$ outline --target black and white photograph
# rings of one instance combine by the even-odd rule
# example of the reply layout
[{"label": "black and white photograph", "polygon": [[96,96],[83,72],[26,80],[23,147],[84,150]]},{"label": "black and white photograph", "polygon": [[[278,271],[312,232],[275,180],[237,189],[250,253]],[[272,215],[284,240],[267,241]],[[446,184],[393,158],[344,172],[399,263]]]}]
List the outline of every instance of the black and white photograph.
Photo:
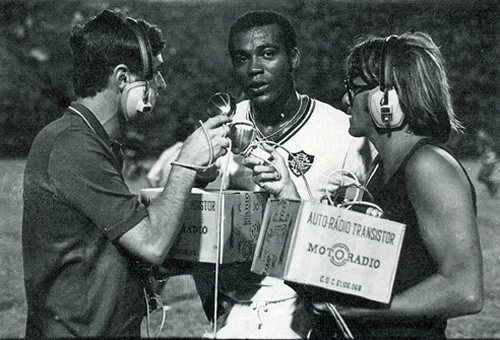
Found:
[{"label": "black and white photograph", "polygon": [[319,339],[500,339],[500,2],[496,0],[0,0],[0,339],[78,338]]}]

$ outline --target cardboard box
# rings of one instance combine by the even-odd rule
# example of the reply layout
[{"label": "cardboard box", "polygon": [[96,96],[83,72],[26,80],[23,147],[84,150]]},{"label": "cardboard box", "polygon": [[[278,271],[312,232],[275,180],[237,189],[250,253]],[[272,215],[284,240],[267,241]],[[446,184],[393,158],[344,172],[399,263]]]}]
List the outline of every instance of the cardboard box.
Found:
[{"label": "cardboard box", "polygon": [[[198,262],[217,263],[217,230],[221,228],[221,263],[252,261],[261,225],[267,198],[267,194],[263,192],[237,191],[231,190],[223,191],[219,197],[220,190],[203,190],[194,188],[184,214],[185,220],[177,239],[169,254],[169,258]],[[164,188],[154,188],[140,190],[141,201],[148,205],[149,199],[159,194]],[[221,205],[223,211],[220,211],[219,204]]]},{"label": "cardboard box", "polygon": [[406,225],[352,211],[310,201],[278,200],[268,200],[262,227],[254,257],[251,270],[258,274],[264,274],[290,281],[319,287],[384,303],[389,303]]}]

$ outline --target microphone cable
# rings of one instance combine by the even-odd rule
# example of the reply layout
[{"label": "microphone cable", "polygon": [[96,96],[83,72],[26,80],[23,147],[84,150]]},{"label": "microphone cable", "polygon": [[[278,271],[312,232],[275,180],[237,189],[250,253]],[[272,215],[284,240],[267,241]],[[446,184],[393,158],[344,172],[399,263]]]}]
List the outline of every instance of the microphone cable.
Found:
[{"label": "microphone cable", "polygon": [[[293,160],[297,166],[297,168],[300,174],[300,176],[303,180],[310,199],[312,201],[316,201],[313,196],[312,191],[308,182],[299,164],[298,158],[294,155],[287,149],[278,143],[271,141],[266,140],[262,141],[256,141],[252,143],[249,147],[250,148],[255,148],[262,144],[269,144],[274,146],[275,147],[280,148],[286,152]],[[260,157],[253,155],[263,160],[265,162],[274,167],[277,172],[279,172],[274,165],[270,161]],[[251,154],[251,151],[248,153]]]},{"label": "microphone cable", "polygon": [[354,339],[354,338],[348,326],[336,308],[333,304],[329,302],[325,302],[325,304],[328,309],[330,313],[334,318],[337,324],[341,330],[344,336],[344,338],[350,339]]},{"label": "microphone cable", "polygon": [[174,166],[174,165],[179,166],[200,172],[205,171],[209,169],[213,166],[214,161],[213,158],[214,158],[213,151],[213,146],[209,133],[201,120],[199,122],[204,133],[206,137],[209,147],[209,161],[207,165],[205,166],[201,166],[183,163],[175,161],[171,162],[171,165]]},{"label": "microphone cable", "polygon": [[[162,313],[162,317],[161,321],[154,338],[157,340],[161,332],[164,327],[166,320],[166,314],[167,310],[172,309],[168,306],[163,305],[162,301],[160,296],[156,295],[151,298],[156,301],[155,309],[158,309],[158,307],[161,307]],[[149,301],[150,301],[150,296],[149,296],[145,287],[143,287],[143,291],[144,297],[146,304],[146,334],[147,338],[150,338],[150,330],[151,326],[150,321],[150,315],[155,311],[150,311],[151,306]]]},{"label": "microphone cable", "polygon": [[[219,284],[220,262],[222,262],[222,257],[223,229],[223,196],[224,186],[227,175],[227,171],[231,157],[230,153],[225,163],[220,165],[225,167],[221,173],[221,177],[220,186],[218,190],[218,206],[219,208],[218,213],[217,234],[217,238],[216,242],[217,252],[215,264],[214,295],[213,334],[215,339],[217,338],[218,322],[218,304],[219,288]],[[228,150],[231,150],[232,145],[232,141],[229,137],[229,144]]]}]

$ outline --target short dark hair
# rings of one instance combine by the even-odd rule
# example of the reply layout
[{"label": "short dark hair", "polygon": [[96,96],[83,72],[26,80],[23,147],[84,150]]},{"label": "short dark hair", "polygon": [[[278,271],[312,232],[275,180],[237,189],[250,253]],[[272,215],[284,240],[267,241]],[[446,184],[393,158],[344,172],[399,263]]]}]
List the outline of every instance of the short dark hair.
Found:
[{"label": "short dark hair", "polygon": [[[70,43],[73,53],[73,68],[72,75],[75,94],[80,97],[91,97],[95,95],[107,86],[109,76],[117,65],[126,64],[132,73],[141,74],[143,67],[139,43],[135,32],[126,18],[121,12],[108,10],[104,11],[84,25],[78,25],[73,28]],[[153,54],[157,55],[164,46],[161,36],[161,30],[143,20],[137,20],[150,44]]]},{"label": "short dark hair", "polygon": [[391,47],[388,51],[385,45],[389,43],[387,38],[371,36],[363,37],[354,43],[347,60],[347,73],[350,80],[360,76],[368,85],[378,86],[381,82],[381,68],[386,59],[382,54],[391,53],[391,71],[387,83],[392,84],[398,96],[403,113],[411,131],[418,135],[436,138],[442,142],[447,142],[452,131],[460,131],[462,127],[452,108],[448,81],[445,70],[444,61],[439,49],[428,34],[421,32],[409,32],[390,39]]},{"label": "short dark hair", "polygon": [[277,12],[266,10],[258,10],[249,12],[238,18],[233,24],[230,29],[229,36],[228,47],[230,55],[233,56],[234,49],[233,42],[234,36],[238,33],[243,32],[255,27],[260,27],[268,25],[273,25],[275,24],[279,26],[282,34],[282,38],[284,42],[286,52],[290,54],[297,45],[296,33],[290,21],[283,15]]}]

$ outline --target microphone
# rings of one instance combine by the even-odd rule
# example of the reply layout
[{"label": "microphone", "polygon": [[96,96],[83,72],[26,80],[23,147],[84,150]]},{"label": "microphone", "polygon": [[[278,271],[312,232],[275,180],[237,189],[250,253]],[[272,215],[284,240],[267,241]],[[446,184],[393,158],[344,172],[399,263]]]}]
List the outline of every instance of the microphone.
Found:
[{"label": "microphone", "polygon": [[219,92],[210,97],[207,104],[206,111],[209,117],[214,117],[220,115],[228,116],[229,118],[233,117],[236,111],[236,102],[230,94],[222,92]]},{"label": "microphone", "polygon": [[256,134],[255,128],[252,122],[248,121],[244,121],[231,124],[228,136],[231,140],[231,151],[235,154],[241,154],[246,157],[247,152],[252,150],[251,146],[255,140]]},{"label": "microphone", "polygon": [[[241,121],[229,124],[230,131],[229,129],[228,137],[231,141],[231,151],[235,154],[240,154],[245,157],[252,155],[267,161],[270,157],[269,153],[254,144],[256,137],[256,130],[254,124],[250,121]],[[236,102],[229,93],[219,92],[211,96],[207,104],[206,112],[210,117],[214,117],[218,115],[224,115],[231,118],[235,115],[236,109]]]},{"label": "microphone", "polygon": [[[236,154],[241,154],[245,152],[255,140],[255,129],[253,123],[249,121],[244,122],[238,122],[230,124],[228,136],[231,140],[231,151]],[[236,102],[229,93],[219,92],[211,96],[207,104],[206,111],[208,116],[213,117],[220,115],[228,116],[229,118],[233,117],[236,111]]]}]

